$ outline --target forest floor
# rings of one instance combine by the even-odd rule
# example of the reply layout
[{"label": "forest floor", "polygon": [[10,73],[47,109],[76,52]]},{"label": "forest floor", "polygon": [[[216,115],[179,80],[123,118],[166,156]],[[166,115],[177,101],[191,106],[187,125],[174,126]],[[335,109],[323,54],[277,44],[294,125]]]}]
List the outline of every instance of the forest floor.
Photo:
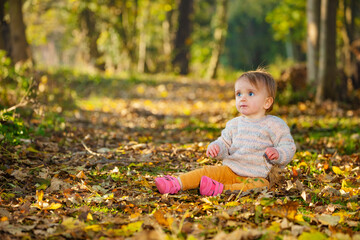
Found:
[{"label": "forest floor", "polygon": [[216,165],[222,163],[206,157],[205,152],[208,144],[219,136],[227,121],[237,115],[234,102],[233,83],[195,81],[186,78],[128,79],[107,79],[89,78],[82,76],[62,77],[55,75],[41,78],[37,113],[46,117],[40,119],[33,116],[26,120],[33,126],[37,126],[37,132],[30,133],[30,139],[21,139],[21,144],[16,145],[2,144],[0,148],[0,239],[7,239],[229,239],[354,239],[360,239],[360,110],[341,109],[336,103],[326,103],[320,108],[306,102],[283,106],[275,106],[273,114],[283,118],[289,125],[297,145],[297,153],[289,166],[277,176],[281,179],[270,190],[259,189],[249,192],[236,192],[213,197],[202,197],[197,190],[182,191],[174,195],[160,195],[154,183],[154,177],[169,174],[177,175],[207,165]]}]

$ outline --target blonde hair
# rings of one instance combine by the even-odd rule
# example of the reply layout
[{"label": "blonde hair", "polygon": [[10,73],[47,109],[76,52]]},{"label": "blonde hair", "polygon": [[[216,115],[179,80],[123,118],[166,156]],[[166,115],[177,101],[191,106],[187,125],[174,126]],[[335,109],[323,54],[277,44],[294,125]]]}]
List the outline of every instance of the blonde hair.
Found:
[{"label": "blonde hair", "polygon": [[249,71],[242,74],[236,81],[236,82],[240,80],[241,79],[245,78],[253,85],[258,89],[259,87],[259,83],[266,87],[266,89],[269,95],[269,97],[272,97],[274,101],[273,102],[271,106],[266,110],[266,112],[270,112],[273,108],[273,104],[275,100],[276,92],[276,83],[274,79],[271,74],[267,72],[263,69],[258,69],[254,71]]}]

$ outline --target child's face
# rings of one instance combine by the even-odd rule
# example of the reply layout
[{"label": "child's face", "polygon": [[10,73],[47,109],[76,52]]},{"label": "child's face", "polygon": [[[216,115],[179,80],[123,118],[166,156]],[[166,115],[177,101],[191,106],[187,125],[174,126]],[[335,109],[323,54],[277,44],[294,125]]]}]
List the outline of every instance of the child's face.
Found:
[{"label": "child's face", "polygon": [[270,107],[273,102],[273,98],[269,96],[269,95],[265,87],[262,83],[258,83],[258,89],[253,85],[246,78],[242,78],[237,80],[235,84],[235,89],[236,107],[239,112],[243,115],[249,118],[257,119],[265,116],[266,110]]}]

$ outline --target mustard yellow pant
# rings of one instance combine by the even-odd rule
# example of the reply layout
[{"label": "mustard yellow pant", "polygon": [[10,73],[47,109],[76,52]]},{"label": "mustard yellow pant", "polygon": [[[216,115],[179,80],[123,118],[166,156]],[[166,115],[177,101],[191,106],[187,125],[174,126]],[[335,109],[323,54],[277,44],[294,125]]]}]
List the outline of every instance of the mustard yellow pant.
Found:
[{"label": "mustard yellow pant", "polygon": [[182,190],[194,189],[199,187],[201,178],[202,176],[206,176],[223,184],[224,184],[224,190],[230,190],[232,191],[237,190],[246,191],[255,188],[265,187],[265,186],[269,187],[269,182],[264,178],[255,178],[239,176],[232,171],[229,167],[225,166],[204,166],[203,168],[197,169],[181,175],[179,177],[182,183]]}]

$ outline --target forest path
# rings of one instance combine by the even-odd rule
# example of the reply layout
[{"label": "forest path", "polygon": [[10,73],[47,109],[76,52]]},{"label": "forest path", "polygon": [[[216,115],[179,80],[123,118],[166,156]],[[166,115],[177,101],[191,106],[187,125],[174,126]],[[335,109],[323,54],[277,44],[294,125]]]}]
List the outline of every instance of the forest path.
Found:
[{"label": "forest path", "polygon": [[[64,108],[58,120],[58,129],[24,142],[10,151],[2,151],[0,225],[0,239],[10,239],[26,237],[56,239],[82,238],[101,239],[124,239],[130,237],[136,239],[165,239],[166,235],[179,239],[207,239],[276,237],[288,235],[293,236],[316,234],[322,238],[336,233],[351,236],[358,233],[360,220],[358,200],[360,191],[359,170],[360,163],[358,150],[359,128],[359,113],[355,111],[345,111],[337,107],[335,113],[321,114],[329,108],[334,110],[334,105],[324,105],[323,110],[303,103],[293,106],[276,107],[274,112],[287,121],[292,130],[299,149],[290,167],[281,175],[283,182],[270,191],[226,194],[216,197],[203,197],[195,190],[185,191],[175,195],[160,195],[154,184],[154,177],[168,173],[176,175],[209,164],[222,164],[205,156],[207,144],[218,137],[226,122],[237,114],[234,105],[233,84],[225,82],[205,82],[182,78],[171,80],[139,80],[105,81],[69,84],[64,87],[76,92],[74,107],[70,108],[62,104],[53,105],[53,109]],[[351,118],[343,116],[352,114]]]}]

